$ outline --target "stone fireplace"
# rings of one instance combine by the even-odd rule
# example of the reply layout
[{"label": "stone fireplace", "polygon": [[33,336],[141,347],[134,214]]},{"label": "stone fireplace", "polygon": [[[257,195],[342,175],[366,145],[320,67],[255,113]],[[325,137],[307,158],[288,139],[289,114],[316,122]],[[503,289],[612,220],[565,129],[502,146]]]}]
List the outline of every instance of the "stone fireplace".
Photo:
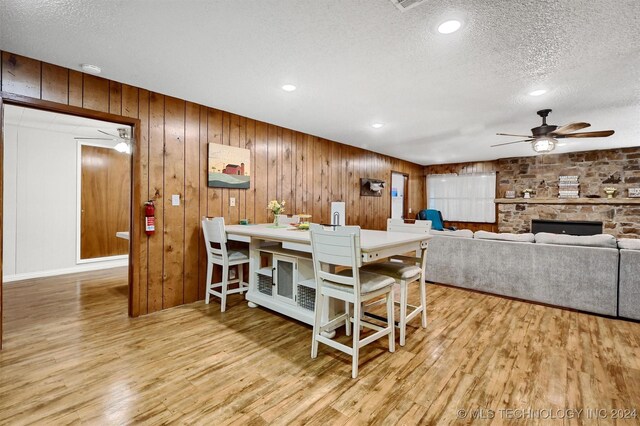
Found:
[{"label": "stone fireplace", "polygon": [[[640,199],[627,199],[628,189],[640,187],[640,148],[632,148],[503,159],[497,161],[498,180],[498,198],[497,203],[499,232],[530,232],[531,219],[542,219],[568,221],[600,221],[604,223],[604,232],[619,237],[640,238]],[[571,175],[579,177],[580,187],[580,199],[558,199],[558,180],[559,175]],[[507,190],[516,191],[516,197],[522,197],[522,191],[528,188],[535,190],[533,198],[509,200],[502,198]],[[603,191],[603,187],[613,187],[617,189],[614,199],[607,199]]]}]

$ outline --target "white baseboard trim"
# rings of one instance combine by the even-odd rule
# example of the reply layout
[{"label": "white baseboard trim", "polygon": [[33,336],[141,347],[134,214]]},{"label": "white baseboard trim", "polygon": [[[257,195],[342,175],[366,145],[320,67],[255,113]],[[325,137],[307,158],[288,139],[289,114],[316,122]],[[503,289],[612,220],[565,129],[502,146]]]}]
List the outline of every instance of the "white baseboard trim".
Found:
[{"label": "white baseboard trim", "polygon": [[128,265],[128,259],[120,259],[116,260],[96,262],[96,263],[81,264],[74,267],[53,270],[25,273],[3,276],[3,283],[13,282],[18,281],[37,278],[41,278],[68,274],[100,270],[126,266]]}]

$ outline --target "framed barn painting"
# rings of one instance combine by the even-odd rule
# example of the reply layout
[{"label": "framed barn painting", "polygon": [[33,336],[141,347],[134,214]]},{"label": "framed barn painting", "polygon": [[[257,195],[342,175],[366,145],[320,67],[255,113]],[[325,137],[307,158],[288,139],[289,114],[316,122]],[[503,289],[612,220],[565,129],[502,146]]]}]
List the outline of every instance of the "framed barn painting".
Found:
[{"label": "framed barn painting", "polygon": [[243,189],[250,189],[250,150],[242,148],[214,143],[208,143],[208,187],[220,188]]}]

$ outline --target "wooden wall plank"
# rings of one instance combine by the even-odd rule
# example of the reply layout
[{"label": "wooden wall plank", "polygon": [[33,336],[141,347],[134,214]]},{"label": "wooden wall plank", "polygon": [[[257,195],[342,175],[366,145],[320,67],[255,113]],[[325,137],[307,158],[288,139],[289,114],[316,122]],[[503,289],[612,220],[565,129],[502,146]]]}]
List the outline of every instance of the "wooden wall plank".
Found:
[{"label": "wooden wall plank", "polygon": [[122,115],[122,85],[117,82],[109,81],[109,112],[113,114]]},{"label": "wooden wall plank", "polygon": [[322,223],[331,223],[330,214],[331,190],[331,178],[330,153],[330,149],[329,142],[324,139],[320,139],[320,151],[321,155],[320,160],[320,173],[322,182],[321,189],[321,198],[320,202],[321,206],[321,213]]},{"label": "wooden wall plank", "polygon": [[69,69],[46,63],[42,63],[42,99],[54,102],[65,104],[69,104]]},{"label": "wooden wall plank", "polygon": [[[237,190],[239,197],[237,205],[238,217],[238,221],[246,218],[247,198],[247,194],[251,189],[243,189],[241,190]],[[246,143],[247,135],[247,117],[239,117],[239,147],[247,150],[247,141]],[[249,156],[249,162],[246,166],[248,170],[246,170],[250,173],[251,164],[251,160]]]},{"label": "wooden wall plank", "polygon": [[148,270],[147,307],[149,313],[163,309],[163,280],[164,242],[164,165],[164,115],[165,111],[164,102],[164,96],[154,93],[149,93],[149,155],[148,159],[149,167],[149,196],[155,203],[156,232],[148,238]]},{"label": "wooden wall plank", "polygon": [[[238,224],[240,215],[239,211],[240,207],[240,190],[236,189],[230,189],[227,191],[229,199],[227,200],[228,218],[228,224]],[[229,114],[229,145],[235,147],[240,147],[240,117],[235,114]],[[235,198],[235,206],[231,207],[229,202],[231,197]]]},{"label": "wooden wall plank", "polygon": [[83,100],[82,107],[88,109],[105,112],[109,112],[109,81],[105,79],[87,74],[83,74]]},{"label": "wooden wall plank", "polygon": [[132,117],[138,118],[138,89],[135,87],[127,85],[122,85],[122,108],[121,113],[123,116]]},{"label": "wooden wall plank", "polygon": [[207,256],[203,235],[201,233],[201,219],[208,215],[207,207],[208,195],[207,178],[208,180],[207,165],[208,143],[208,118],[209,112],[208,108],[201,106],[199,116],[199,153],[200,165],[198,169],[199,181],[199,223],[200,234],[198,238],[199,242],[199,257],[198,280],[198,299],[203,299],[205,295]]},{"label": "wooden wall plank", "polygon": [[198,300],[199,281],[199,253],[202,237],[200,214],[200,172],[201,168],[200,159],[200,106],[189,101],[186,105],[185,118],[185,152],[184,171],[185,175],[184,182],[184,203],[185,207],[184,222],[184,303],[190,303]]},{"label": "wooden wall plank", "polygon": [[[277,189],[278,157],[278,130],[277,126],[268,123],[267,130],[267,156],[268,160],[266,193],[267,191],[267,203],[272,200],[277,199],[279,201],[283,201],[279,196]],[[268,216],[267,221],[273,221],[274,219],[271,212],[267,211]],[[267,205],[265,202],[265,209]]]},{"label": "wooden wall plank", "polygon": [[254,223],[265,223],[269,220],[267,216],[268,192],[264,187],[267,186],[269,162],[268,161],[268,126],[265,122],[256,121],[255,149],[256,172],[255,177],[251,179],[255,181],[256,188],[255,195],[255,218]]},{"label": "wooden wall plank", "polygon": [[312,139],[313,146],[312,147],[313,170],[312,177],[312,195],[313,221],[316,221],[320,223],[326,223],[322,215],[323,211],[322,200],[322,142],[320,138],[314,137]]},{"label": "wooden wall plank", "polygon": [[41,62],[28,58],[10,53],[2,52],[2,91],[39,99],[41,95]]},{"label": "wooden wall plank", "polygon": [[[184,199],[185,177],[185,101],[170,97],[165,97],[165,134],[164,195],[163,200],[164,206],[163,289],[163,308],[168,308],[182,304],[184,300],[184,251],[185,229],[185,206]],[[180,206],[172,205],[172,195],[177,195],[180,199]]]},{"label": "wooden wall plank", "polygon": [[281,165],[279,178],[280,182],[281,192],[280,198],[286,200],[287,204],[286,214],[296,214],[296,205],[293,190],[293,179],[292,168],[293,164],[292,157],[292,131],[288,129],[282,129],[281,146]]},{"label": "wooden wall plank", "polygon": [[73,70],[69,70],[69,83],[68,104],[72,106],[78,107],[82,107],[83,95],[83,73]]},{"label": "wooden wall plank", "polygon": [[[231,126],[231,114],[227,112],[222,112],[222,144],[229,146],[231,138],[230,130]],[[230,215],[229,196],[230,190],[226,188],[221,188],[222,208],[222,215],[224,218],[226,224],[232,224]]]},{"label": "wooden wall plank", "polygon": [[[140,88],[138,100],[138,114],[141,121],[140,130],[140,139],[135,145],[139,152],[140,166],[139,166],[140,198],[143,202],[150,199],[149,186],[149,142],[150,120],[150,93],[146,90]],[[143,223],[139,223],[138,229],[140,242],[139,253],[138,280],[139,284],[138,295],[139,314],[143,315],[148,313],[148,266],[149,262],[148,251],[150,237],[146,235]],[[142,210],[143,205],[135,205],[131,208]]]},{"label": "wooden wall plank", "polygon": [[[208,120],[208,129],[207,133],[208,137],[208,143],[223,144],[222,135],[223,116],[221,111],[213,109],[209,109]],[[208,188],[208,196],[207,217],[221,217],[223,212],[222,207],[222,189],[218,188]]]},{"label": "wooden wall plank", "polygon": [[255,223],[255,196],[257,183],[256,176],[256,152],[255,148],[256,122],[252,119],[247,119],[246,124],[246,134],[245,147],[251,151],[251,180],[250,189],[246,190],[246,205],[245,218],[249,220],[251,223]]}]

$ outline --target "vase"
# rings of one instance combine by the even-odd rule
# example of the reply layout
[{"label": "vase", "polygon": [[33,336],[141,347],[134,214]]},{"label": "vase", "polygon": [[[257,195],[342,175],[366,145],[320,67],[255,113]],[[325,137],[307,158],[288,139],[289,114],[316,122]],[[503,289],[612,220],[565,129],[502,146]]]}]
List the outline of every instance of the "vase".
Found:
[{"label": "vase", "polygon": [[275,213],[274,214],[274,221],[273,223],[274,227],[278,227],[279,225],[279,215]]}]

